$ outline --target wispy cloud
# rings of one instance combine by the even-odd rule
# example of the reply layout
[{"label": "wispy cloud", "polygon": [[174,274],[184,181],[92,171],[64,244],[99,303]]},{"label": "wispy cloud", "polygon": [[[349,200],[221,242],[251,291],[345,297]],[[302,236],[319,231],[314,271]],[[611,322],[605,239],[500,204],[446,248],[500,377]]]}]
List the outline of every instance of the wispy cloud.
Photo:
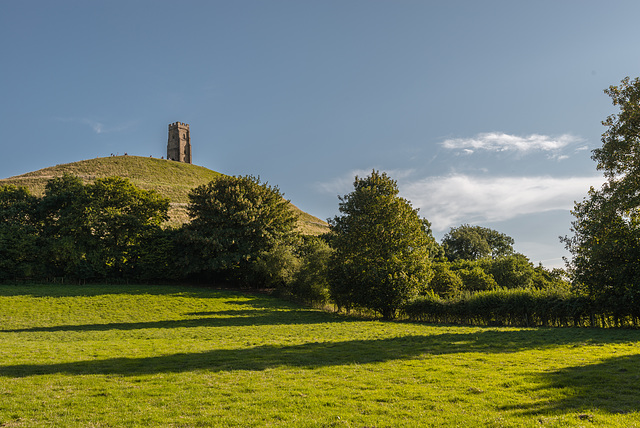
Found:
[{"label": "wispy cloud", "polygon": [[128,122],[116,125],[105,126],[104,122],[97,121],[93,119],[87,118],[68,118],[56,118],[57,121],[62,122],[78,123],[89,126],[96,134],[99,134],[124,131],[134,126],[136,122]]},{"label": "wispy cloud", "polygon": [[452,175],[443,177],[430,177],[414,181],[402,182],[401,193],[417,207],[421,209],[420,214],[431,221],[435,230],[442,231],[462,223],[477,223],[508,220],[522,215],[558,210],[570,210],[574,202],[585,197],[590,186],[600,186],[603,181],[602,177],[579,177],[557,178],[544,176],[534,177],[504,177],[482,178],[464,175]]},{"label": "wispy cloud", "polygon": [[[574,201],[583,200],[591,186],[600,187],[604,181],[603,176],[565,177],[537,176],[529,177],[482,177],[457,173],[445,176],[419,177],[415,170],[389,170],[387,175],[397,180],[401,196],[409,200],[415,208],[420,208],[420,215],[431,221],[435,231],[446,231],[451,227],[466,223],[478,224],[512,219],[520,216],[557,210],[569,210],[573,208]],[[370,174],[372,170],[354,170],[349,173],[324,183],[318,183],[316,187],[322,193],[343,195],[353,191],[354,176],[364,177]]]},{"label": "wispy cloud", "polygon": [[534,134],[527,136],[519,136],[496,132],[490,133],[481,133],[472,138],[464,138],[448,139],[442,142],[442,146],[447,149],[458,150],[465,154],[471,154],[477,151],[508,152],[514,152],[520,154],[525,154],[533,152],[546,152],[552,157],[559,160],[565,159],[567,156],[563,155],[559,155],[559,152],[571,144],[583,141],[580,138],[569,134],[565,134],[555,137],[538,134]]}]

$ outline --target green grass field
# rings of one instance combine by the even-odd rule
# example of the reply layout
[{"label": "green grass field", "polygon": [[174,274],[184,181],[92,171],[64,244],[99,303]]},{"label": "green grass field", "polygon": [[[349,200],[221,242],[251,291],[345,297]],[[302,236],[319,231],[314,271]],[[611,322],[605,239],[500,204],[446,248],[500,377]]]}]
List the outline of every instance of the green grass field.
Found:
[{"label": "green grass field", "polygon": [[0,427],[50,426],[55,427],[203,426],[396,427],[437,426],[588,426],[640,426],[640,332],[635,330],[476,328],[362,320],[304,308],[267,296],[191,287],[163,286],[1,286],[0,291]]}]

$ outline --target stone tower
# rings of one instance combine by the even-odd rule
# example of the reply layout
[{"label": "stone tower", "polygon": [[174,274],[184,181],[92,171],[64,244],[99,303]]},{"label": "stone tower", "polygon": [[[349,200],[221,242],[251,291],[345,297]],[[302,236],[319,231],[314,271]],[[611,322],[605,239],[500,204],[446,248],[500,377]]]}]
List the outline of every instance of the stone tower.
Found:
[{"label": "stone tower", "polygon": [[188,163],[192,163],[191,148],[189,128],[189,124],[178,122],[169,125],[168,132],[167,159]]}]

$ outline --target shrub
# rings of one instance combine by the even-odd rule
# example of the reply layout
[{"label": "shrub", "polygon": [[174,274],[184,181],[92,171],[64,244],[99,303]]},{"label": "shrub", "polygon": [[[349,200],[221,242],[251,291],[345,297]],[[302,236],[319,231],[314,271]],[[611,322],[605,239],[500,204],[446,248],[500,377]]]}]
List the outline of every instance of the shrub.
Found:
[{"label": "shrub", "polygon": [[464,285],[462,280],[458,274],[450,269],[447,263],[438,263],[434,265],[434,275],[429,284],[429,289],[441,297],[449,297],[457,294],[462,290]]},{"label": "shrub", "polygon": [[[472,324],[477,325],[536,326],[599,326],[616,325],[615,319],[599,310],[588,297],[554,290],[516,289],[498,289],[473,293],[463,293],[453,298],[443,299],[433,293],[421,296],[404,306],[402,311],[404,315],[413,320],[440,323]],[[627,322],[633,320],[627,317]]]},{"label": "shrub", "polygon": [[290,288],[290,293],[297,299],[312,305],[323,305],[328,302],[329,298],[328,267],[329,260],[333,251],[323,238],[312,236],[305,236],[299,250],[300,263],[300,267]]}]

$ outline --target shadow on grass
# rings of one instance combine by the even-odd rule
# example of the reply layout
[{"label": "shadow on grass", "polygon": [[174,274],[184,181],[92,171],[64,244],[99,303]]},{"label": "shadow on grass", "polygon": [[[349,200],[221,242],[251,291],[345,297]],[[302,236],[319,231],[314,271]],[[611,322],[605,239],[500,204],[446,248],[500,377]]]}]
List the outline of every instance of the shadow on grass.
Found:
[{"label": "shadow on grass", "polygon": [[0,329],[0,333],[47,332],[54,332],[71,331],[75,332],[121,330],[158,329],[194,328],[201,327],[234,327],[243,326],[315,324],[320,323],[357,321],[357,320],[316,311],[304,310],[257,310],[230,310],[211,312],[198,312],[186,314],[190,316],[201,316],[197,318],[177,320],[167,320],[143,322],[128,322],[100,323],[76,325],[65,325],[41,327],[32,327],[17,329]]},{"label": "shadow on grass", "polygon": [[[74,375],[97,374],[115,374],[124,376],[182,372],[198,370],[219,371],[251,370],[257,371],[278,367],[315,368],[338,365],[364,364],[403,359],[424,358],[434,355],[474,352],[491,353],[509,353],[531,348],[544,348],[565,344],[571,340],[581,342],[585,338],[554,334],[556,330],[481,331],[461,334],[447,333],[432,335],[418,335],[371,340],[354,340],[338,342],[320,342],[289,346],[272,345],[238,349],[214,350],[196,353],[183,353],[142,358],[115,358],[100,360],[50,364],[25,364],[0,366],[0,377],[21,377],[62,373]],[[585,389],[590,381],[587,375],[584,382]]]},{"label": "shadow on grass", "polygon": [[86,285],[60,284],[21,284],[17,285],[0,283],[0,296],[10,297],[15,296],[46,297],[88,297],[104,295],[148,295],[169,296],[174,294],[202,298],[218,298],[241,297],[255,298],[267,304],[270,298],[251,289],[241,290],[223,289],[202,285],[164,285],[90,284]]},{"label": "shadow on grass", "polygon": [[502,410],[514,410],[524,415],[547,414],[554,411],[587,413],[596,409],[616,414],[622,414],[640,411],[640,354],[609,358],[599,363],[580,366],[574,366],[537,376],[537,381],[542,383],[538,389],[543,393],[548,392],[552,397],[564,396],[564,398],[533,404],[526,407],[520,406],[504,406]]}]

